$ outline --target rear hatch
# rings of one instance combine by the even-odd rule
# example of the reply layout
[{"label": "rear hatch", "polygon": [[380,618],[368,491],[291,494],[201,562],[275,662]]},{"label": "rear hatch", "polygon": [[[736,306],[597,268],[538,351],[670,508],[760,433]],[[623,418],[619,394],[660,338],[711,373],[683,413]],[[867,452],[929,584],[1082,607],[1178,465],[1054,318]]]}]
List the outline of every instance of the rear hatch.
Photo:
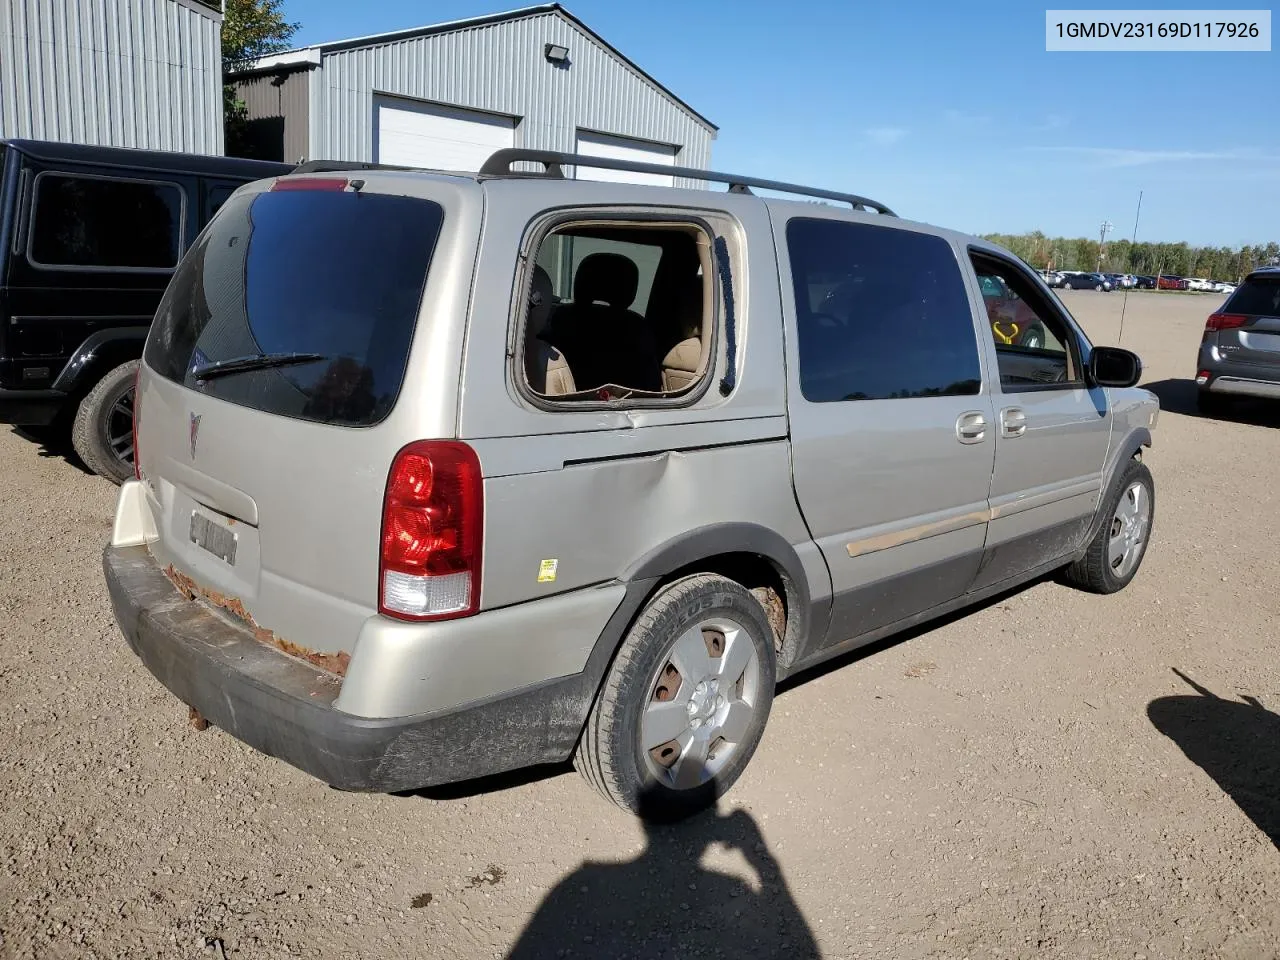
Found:
[{"label": "rear hatch", "polygon": [[1280,275],[1248,278],[1227,300],[1219,312],[1210,317],[1209,328],[1217,330],[1217,342],[1220,354],[1224,360],[1277,368],[1265,376],[1280,377]]},{"label": "rear hatch", "polygon": [[414,403],[402,398],[430,265],[440,240],[445,210],[431,199],[374,192],[361,181],[295,177],[241,191],[228,200],[179,265],[155,317],[139,379],[138,465],[156,513],[159,536],[152,553],[179,586],[259,628],[259,636],[332,669],[351,651],[363,621],[376,612],[380,524],[388,467],[406,436],[423,428]]}]

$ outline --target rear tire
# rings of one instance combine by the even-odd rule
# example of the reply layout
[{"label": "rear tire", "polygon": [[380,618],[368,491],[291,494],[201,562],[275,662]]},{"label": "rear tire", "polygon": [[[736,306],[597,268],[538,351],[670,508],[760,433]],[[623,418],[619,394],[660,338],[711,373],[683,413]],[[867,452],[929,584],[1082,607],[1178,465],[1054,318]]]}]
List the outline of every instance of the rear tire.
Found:
[{"label": "rear tire", "polygon": [[132,427],[135,377],[140,361],[134,360],[116,367],[105,374],[80,403],[71,432],[72,445],[77,454],[91,471],[117,484],[134,477]]},{"label": "rear tire", "polygon": [[1131,582],[1140,567],[1148,545],[1155,512],[1154,483],[1149,470],[1141,461],[1134,459],[1125,467],[1105,502],[1104,520],[1084,554],[1066,568],[1065,579],[1074,586],[1090,592],[1108,594],[1121,590]]},{"label": "rear tire", "polygon": [[607,800],[647,820],[668,821],[683,818],[711,805],[739,778],[759,743],[773,700],[776,670],[772,631],[761,603],[742,585],[717,575],[701,574],[670,584],[651,600],[624,639],[588,717],[574,760],[576,768]]}]

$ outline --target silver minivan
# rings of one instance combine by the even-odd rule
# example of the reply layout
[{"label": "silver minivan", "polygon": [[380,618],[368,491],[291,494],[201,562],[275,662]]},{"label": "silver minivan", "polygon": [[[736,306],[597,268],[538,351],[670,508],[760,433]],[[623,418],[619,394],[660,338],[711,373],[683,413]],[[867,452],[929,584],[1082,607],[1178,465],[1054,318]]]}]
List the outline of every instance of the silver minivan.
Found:
[{"label": "silver minivan", "polygon": [[[866,198],[702,171],[509,149],[471,175],[325,165],[237,190],[181,261],[150,331],[136,389],[137,478],[123,485],[104,566],[116,617],[132,650],[193,715],[342,789],[394,792],[570,758],[607,799],[645,816],[679,816],[711,803],[739,777],[761,738],[778,680],[839,654],[1050,572],[1103,594],[1125,587],[1143,561],[1154,510],[1153,479],[1141,460],[1159,411],[1132,352],[1093,345],[1028,265],[987,241],[908,221]],[[679,178],[688,188],[565,179],[563,167],[586,165]],[[813,195],[827,203],[766,199],[751,188]],[[1024,344],[1014,327],[1037,323],[1044,335]],[[983,298],[998,277],[1003,295]]]}]

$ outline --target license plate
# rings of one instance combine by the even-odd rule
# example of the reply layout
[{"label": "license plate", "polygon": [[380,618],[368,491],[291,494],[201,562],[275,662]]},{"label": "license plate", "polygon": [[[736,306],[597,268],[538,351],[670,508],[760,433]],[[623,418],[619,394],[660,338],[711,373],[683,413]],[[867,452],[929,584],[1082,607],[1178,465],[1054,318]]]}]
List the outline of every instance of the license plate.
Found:
[{"label": "license plate", "polygon": [[190,523],[190,541],[230,565],[234,565],[237,543],[236,534],[197,511],[192,511]]}]

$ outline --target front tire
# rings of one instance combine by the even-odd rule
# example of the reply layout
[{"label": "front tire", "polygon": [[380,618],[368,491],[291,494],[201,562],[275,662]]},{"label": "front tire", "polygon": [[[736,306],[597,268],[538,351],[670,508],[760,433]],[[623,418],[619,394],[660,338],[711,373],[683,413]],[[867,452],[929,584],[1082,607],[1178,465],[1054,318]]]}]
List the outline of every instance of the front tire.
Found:
[{"label": "front tire", "polygon": [[1083,556],[1067,567],[1066,578],[1071,584],[1089,592],[1108,594],[1121,590],[1133,580],[1145,556],[1155,512],[1154,482],[1149,470],[1141,461],[1134,459],[1125,467],[1106,502],[1105,518]]},{"label": "front tire", "polygon": [[97,383],[79,405],[71,433],[73,448],[82,461],[95,473],[117,484],[134,476],[132,426],[135,380],[139,361],[133,360],[113,368]]},{"label": "front tire", "polygon": [[670,584],[652,599],[624,639],[588,717],[574,760],[576,768],[606,799],[648,820],[670,822],[712,805],[741,775],[761,739],[773,699],[776,669],[772,630],[760,602],[740,584],[717,575],[701,574]]}]

